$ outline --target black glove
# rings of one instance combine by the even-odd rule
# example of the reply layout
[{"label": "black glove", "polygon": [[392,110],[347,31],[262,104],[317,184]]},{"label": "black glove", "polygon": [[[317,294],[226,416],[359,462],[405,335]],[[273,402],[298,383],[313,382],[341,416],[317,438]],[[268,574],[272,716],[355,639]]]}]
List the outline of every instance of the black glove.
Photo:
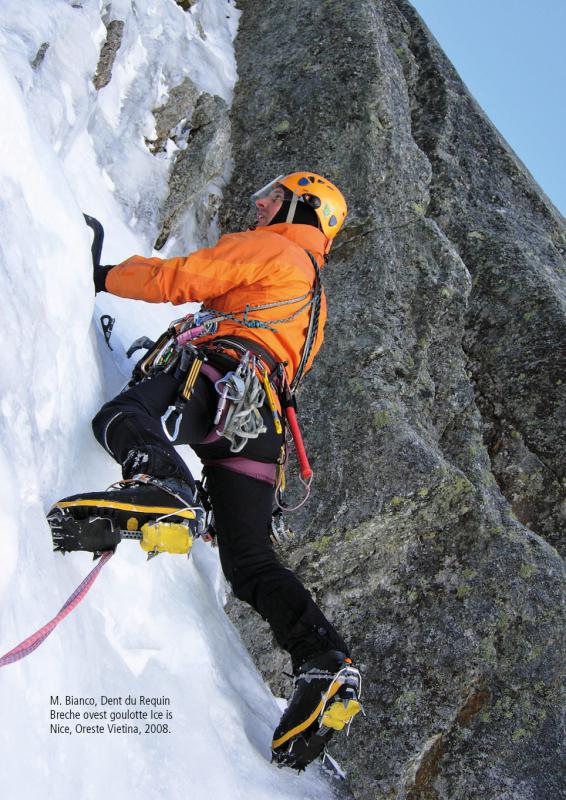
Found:
[{"label": "black glove", "polygon": [[93,276],[95,288],[95,295],[102,291],[106,291],[105,282],[106,284],[106,278],[109,272],[116,265],[110,265],[106,266],[95,266],[93,270]]}]

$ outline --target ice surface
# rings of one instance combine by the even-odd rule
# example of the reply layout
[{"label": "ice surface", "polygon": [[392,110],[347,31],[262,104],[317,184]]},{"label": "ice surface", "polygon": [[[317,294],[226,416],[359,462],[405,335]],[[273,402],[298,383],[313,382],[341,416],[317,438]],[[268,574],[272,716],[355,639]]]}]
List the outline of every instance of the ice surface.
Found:
[{"label": "ice surface", "polygon": [[[80,0],[2,0],[0,7],[0,99],[3,127],[0,148],[0,296],[2,300],[2,368],[0,376],[0,463],[2,555],[0,574],[0,656],[49,620],[91,568],[89,554],[54,555],[45,515],[52,502],[66,494],[103,487],[119,478],[119,469],[91,437],[90,420],[101,404],[121,388],[131,368],[124,351],[140,334],[155,336],[186,309],[140,303],[101,294],[95,301],[91,279],[90,232],[83,223],[82,211],[100,218],[107,230],[102,263],[114,263],[136,252],[149,255],[156,232],[155,209],[167,190],[167,176],[174,147],[158,159],[148,153],[143,140],[154,124],[150,112],[186,74],[203,90],[231,99],[236,73],[232,45],[239,14],[230,0],[201,0],[186,14],[171,0]],[[270,766],[268,745],[280,711],[222,609],[226,588],[215,550],[198,541],[190,558],[164,555],[148,563],[135,543],[123,543],[83,602],[30,657],[0,670],[0,769],[3,797],[65,800],[134,797],[144,800],[207,797],[215,800],[307,798],[330,798],[332,791],[315,766],[301,776]],[[171,733],[50,733],[51,696],[74,697],[104,697],[168,697]],[[97,93],[91,83],[109,20],[124,20],[124,37],[109,85]],[[99,328],[102,313],[117,317],[109,351]],[[43,44],[49,43],[43,58],[31,66]],[[194,467],[197,459],[184,447],[183,453]]]}]

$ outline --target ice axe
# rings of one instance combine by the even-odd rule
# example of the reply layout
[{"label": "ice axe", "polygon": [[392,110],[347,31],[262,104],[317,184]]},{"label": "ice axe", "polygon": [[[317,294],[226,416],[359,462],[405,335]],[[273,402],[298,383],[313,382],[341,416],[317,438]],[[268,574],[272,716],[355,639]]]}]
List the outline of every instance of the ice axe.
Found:
[{"label": "ice axe", "polygon": [[93,239],[91,249],[94,270],[100,267],[100,261],[104,237],[104,229],[100,221],[89,215],[83,214],[86,224],[93,232]]},{"label": "ice axe", "polygon": [[[83,213],[86,224],[93,232],[93,238],[91,246],[91,251],[94,271],[100,268],[100,262],[104,237],[104,228],[100,221],[94,217]],[[112,350],[110,343],[110,336],[116,319],[107,314],[103,314],[100,319],[103,334],[108,347]]]}]

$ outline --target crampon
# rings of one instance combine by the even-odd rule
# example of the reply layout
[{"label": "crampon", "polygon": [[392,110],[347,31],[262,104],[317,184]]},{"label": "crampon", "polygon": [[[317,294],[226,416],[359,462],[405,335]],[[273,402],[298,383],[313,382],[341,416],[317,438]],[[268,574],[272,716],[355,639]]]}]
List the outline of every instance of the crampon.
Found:
[{"label": "crampon", "polygon": [[359,671],[353,667],[349,659],[344,659],[343,665],[334,675],[306,664],[295,679],[295,689],[289,705],[276,730],[272,744],[272,762],[301,771],[319,757],[324,759],[326,748],[335,733],[343,730],[347,733],[354,717],[363,710],[359,699],[361,692],[361,677]]},{"label": "crampon", "polygon": [[123,481],[104,492],[76,495],[60,501],[53,506],[47,516],[52,535],[54,550],[64,553],[74,551],[91,551],[96,558],[106,551],[115,549],[123,539],[137,540],[150,559],[162,552],[189,554],[194,539],[204,533],[206,528],[205,513],[202,507],[189,503],[163,481],[158,482],[145,476],[139,476],[130,481]]}]

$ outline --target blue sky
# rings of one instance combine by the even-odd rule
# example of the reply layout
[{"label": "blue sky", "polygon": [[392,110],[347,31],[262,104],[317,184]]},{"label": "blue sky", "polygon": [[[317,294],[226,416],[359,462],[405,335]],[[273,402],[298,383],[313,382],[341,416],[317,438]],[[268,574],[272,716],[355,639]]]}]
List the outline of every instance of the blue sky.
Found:
[{"label": "blue sky", "polygon": [[549,197],[566,217],[566,0],[410,0],[458,71],[470,91]]}]

